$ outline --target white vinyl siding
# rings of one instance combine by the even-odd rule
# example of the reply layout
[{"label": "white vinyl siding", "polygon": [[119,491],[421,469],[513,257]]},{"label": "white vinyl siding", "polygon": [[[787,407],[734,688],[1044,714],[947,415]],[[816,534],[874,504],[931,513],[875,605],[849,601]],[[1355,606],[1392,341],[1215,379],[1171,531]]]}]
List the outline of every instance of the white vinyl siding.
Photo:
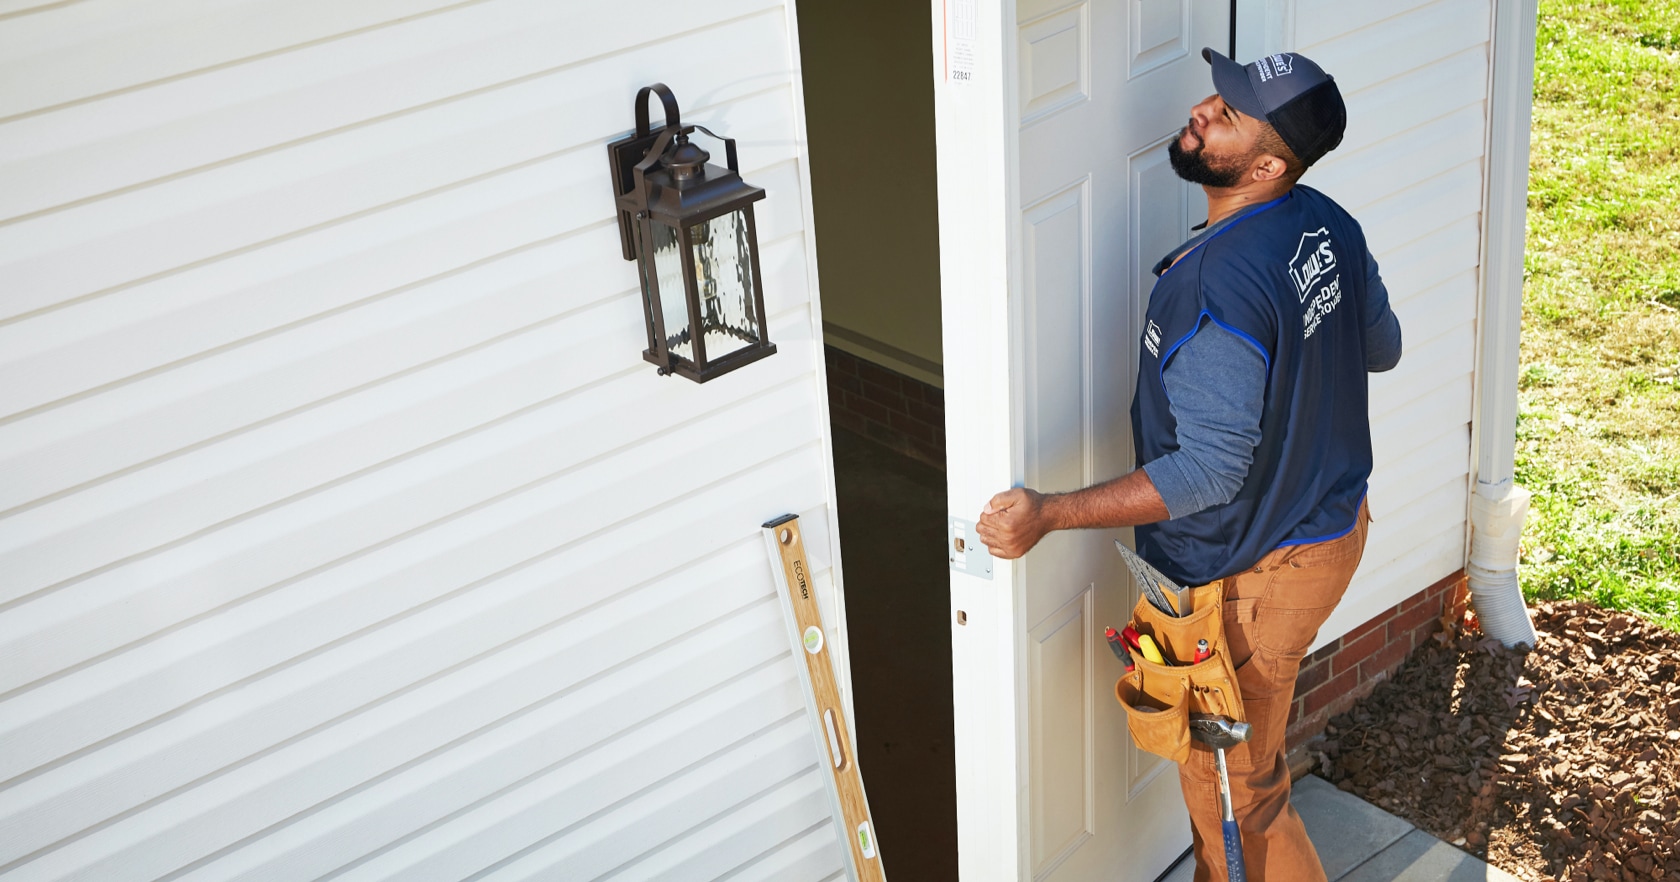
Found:
[{"label": "white vinyl siding", "polygon": [[[791,5],[784,0],[604,4],[545,0],[162,0],[0,4],[0,874],[8,879],[655,878],[676,868],[697,878],[828,880],[842,863],[758,524],[782,512],[800,512],[830,622],[838,622],[821,352]],[[630,128],[635,89],[661,79],[676,91],[685,119],[739,139],[744,178],[769,192],[757,211],[773,357],[701,387],[647,366],[635,266],[620,258],[604,146]]]},{"label": "white vinyl siding", "polygon": [[1311,57],[1336,76],[1350,110],[1346,140],[1302,181],[1336,198],[1361,221],[1403,327],[1405,353],[1397,370],[1371,376],[1373,444],[1376,464],[1369,495],[1374,521],[1362,566],[1341,606],[1320,632],[1320,644],[1334,638],[1464,566],[1481,247],[1492,9],[1488,0],[1447,0],[1349,4],[1328,0],[1295,0],[1289,47]]}]

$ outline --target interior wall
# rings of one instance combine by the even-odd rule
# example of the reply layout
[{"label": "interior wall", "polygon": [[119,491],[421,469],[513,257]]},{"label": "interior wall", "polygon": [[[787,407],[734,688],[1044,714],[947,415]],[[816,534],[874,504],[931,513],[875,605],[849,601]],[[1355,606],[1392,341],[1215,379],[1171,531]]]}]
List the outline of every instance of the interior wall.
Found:
[{"label": "interior wall", "polygon": [[847,3],[803,3],[798,11],[825,343],[934,385],[942,385],[942,373],[930,18],[926,4],[889,0],[857,0]]}]

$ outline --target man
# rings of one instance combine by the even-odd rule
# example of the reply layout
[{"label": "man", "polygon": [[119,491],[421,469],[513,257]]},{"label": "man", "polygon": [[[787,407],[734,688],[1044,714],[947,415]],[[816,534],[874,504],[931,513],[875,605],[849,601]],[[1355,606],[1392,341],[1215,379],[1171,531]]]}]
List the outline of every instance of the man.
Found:
[{"label": "man", "polygon": [[[1300,661],[1347,586],[1362,554],[1368,519],[1364,498],[1372,463],[1366,372],[1389,370],[1401,357],[1400,328],[1359,224],[1325,195],[1295,183],[1307,168],[1340,143],[1347,114],[1334,80],[1305,56],[1279,53],[1245,66],[1205,48],[1217,93],[1197,105],[1169,152],[1174,171],[1206,192],[1208,223],[1160,262],[1146,317],[1131,419],[1140,468],[1115,480],[1073,492],[1047,495],[1021,487],[995,495],[982,514],[977,533],[998,558],[1019,558],[1052,529],[1135,526],[1138,550],[1153,565],[1182,586],[1224,580],[1226,636],[1253,734],[1250,742],[1227,752],[1233,797],[1251,878],[1284,882],[1324,880],[1324,872],[1290,800],[1283,736]],[[1197,881],[1226,878],[1212,752],[1199,745],[1179,774],[1193,822]]]}]

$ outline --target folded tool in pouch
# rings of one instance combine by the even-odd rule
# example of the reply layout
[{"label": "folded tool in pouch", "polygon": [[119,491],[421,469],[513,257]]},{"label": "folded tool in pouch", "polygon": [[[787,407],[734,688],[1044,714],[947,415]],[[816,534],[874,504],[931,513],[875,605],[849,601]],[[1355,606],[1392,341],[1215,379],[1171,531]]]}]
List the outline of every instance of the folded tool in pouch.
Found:
[{"label": "folded tool in pouch", "polygon": [[1164,614],[1173,617],[1181,617],[1189,614],[1190,591],[1174,583],[1117,539],[1114,544],[1151,605]]}]

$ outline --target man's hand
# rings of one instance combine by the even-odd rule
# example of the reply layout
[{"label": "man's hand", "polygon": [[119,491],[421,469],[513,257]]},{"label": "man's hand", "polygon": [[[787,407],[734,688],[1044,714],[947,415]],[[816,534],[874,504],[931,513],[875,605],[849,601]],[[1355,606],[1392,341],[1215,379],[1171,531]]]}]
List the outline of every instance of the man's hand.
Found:
[{"label": "man's hand", "polygon": [[1044,495],[1027,488],[1014,488],[995,495],[985,507],[977,526],[977,533],[994,557],[1007,560],[1019,558],[1032,549],[1051,528],[1044,516],[1043,505]]}]

